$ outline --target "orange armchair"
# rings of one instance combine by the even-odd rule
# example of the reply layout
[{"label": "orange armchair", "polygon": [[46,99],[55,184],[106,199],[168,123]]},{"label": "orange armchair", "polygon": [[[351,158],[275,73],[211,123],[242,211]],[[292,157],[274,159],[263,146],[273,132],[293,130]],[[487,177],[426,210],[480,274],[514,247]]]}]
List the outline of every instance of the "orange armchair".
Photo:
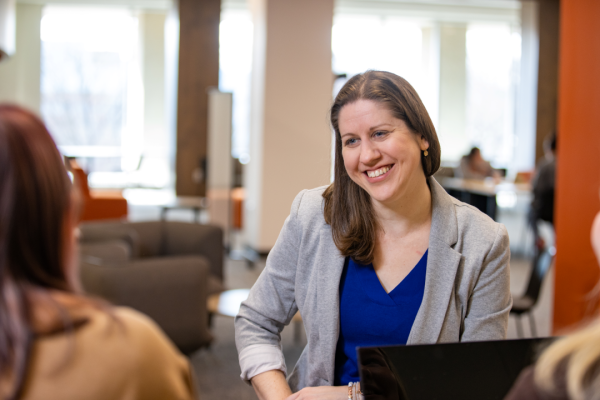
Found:
[{"label": "orange armchair", "polygon": [[74,181],[80,192],[82,200],[82,209],[80,221],[84,221],[110,219],[120,219],[127,218],[128,212],[127,200],[122,195],[120,191],[100,190],[90,190],[88,183],[88,179],[87,175],[75,160],[69,160],[69,166],[74,177]]}]

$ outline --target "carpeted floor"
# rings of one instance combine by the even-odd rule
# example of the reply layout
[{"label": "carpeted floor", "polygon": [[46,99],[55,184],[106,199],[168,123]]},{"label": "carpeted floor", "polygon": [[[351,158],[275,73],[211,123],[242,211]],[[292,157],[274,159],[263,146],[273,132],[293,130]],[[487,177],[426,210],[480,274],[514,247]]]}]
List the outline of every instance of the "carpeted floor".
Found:
[{"label": "carpeted floor", "polygon": [[[256,400],[257,398],[252,388],[240,379],[240,371],[237,352],[235,345],[234,326],[233,318],[218,316],[214,316],[213,321],[212,332],[215,338],[214,342],[209,349],[202,349],[190,356],[190,360],[195,372],[201,400]],[[244,262],[227,259],[225,267],[225,280],[228,288],[233,289],[251,287],[264,267],[264,261],[258,263],[254,269],[248,269]],[[288,326],[282,333],[282,343],[288,371],[292,370],[306,343],[305,335],[302,329],[298,342],[294,342],[293,331],[293,326]]]},{"label": "carpeted floor", "polygon": [[[225,317],[215,317],[213,328],[216,339],[211,348],[201,350],[191,356],[191,362],[195,371],[199,390],[200,399],[205,400],[253,400],[257,399],[252,388],[240,379],[240,371],[237,352],[235,346],[233,327],[233,319]],[[282,339],[287,368],[291,371],[301,353],[305,343],[304,340],[298,344],[293,343],[291,336],[291,329],[286,328],[282,334]]]}]

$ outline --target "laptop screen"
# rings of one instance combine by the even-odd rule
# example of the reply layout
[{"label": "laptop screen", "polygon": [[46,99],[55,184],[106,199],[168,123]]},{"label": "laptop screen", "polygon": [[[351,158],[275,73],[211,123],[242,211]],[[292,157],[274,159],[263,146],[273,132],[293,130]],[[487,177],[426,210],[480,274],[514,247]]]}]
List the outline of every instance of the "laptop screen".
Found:
[{"label": "laptop screen", "polygon": [[455,399],[468,400],[503,399],[510,389],[523,369],[534,363],[541,351],[552,342],[554,338],[528,339],[402,346],[362,347],[357,348],[361,383],[361,388],[366,400],[414,400]]}]

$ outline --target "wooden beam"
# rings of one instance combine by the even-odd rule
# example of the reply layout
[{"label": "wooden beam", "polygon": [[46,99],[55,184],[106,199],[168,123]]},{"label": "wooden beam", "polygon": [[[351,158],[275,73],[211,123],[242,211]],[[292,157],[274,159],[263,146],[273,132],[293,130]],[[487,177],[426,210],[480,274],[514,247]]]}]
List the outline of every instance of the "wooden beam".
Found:
[{"label": "wooden beam", "polygon": [[537,113],[536,134],[536,164],[540,159],[544,157],[543,143],[552,131],[556,130],[557,122],[558,80],[559,48],[559,38],[560,4],[559,0],[544,0],[539,2],[539,56],[538,79]]},{"label": "wooden beam", "polygon": [[218,86],[219,68],[219,31],[221,0],[179,0],[180,35],[177,119],[176,168],[176,195],[197,196],[206,196],[206,171],[200,170],[207,155],[207,146],[208,88]]}]

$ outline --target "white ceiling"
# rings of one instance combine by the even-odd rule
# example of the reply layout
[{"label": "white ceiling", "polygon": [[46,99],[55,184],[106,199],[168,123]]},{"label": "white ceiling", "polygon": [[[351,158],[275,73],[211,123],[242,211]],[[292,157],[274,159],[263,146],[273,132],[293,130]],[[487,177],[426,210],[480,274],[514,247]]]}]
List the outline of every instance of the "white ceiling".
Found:
[{"label": "white ceiling", "polygon": [[138,9],[169,9],[172,3],[172,0],[16,0],[17,4],[40,4],[44,5],[48,4],[57,5],[80,5],[107,6],[112,7],[116,6],[131,7]]},{"label": "white ceiling", "polygon": [[[487,8],[497,8],[520,9],[520,0],[359,0],[365,4],[380,2],[389,3],[397,3],[427,5],[458,6],[484,7]],[[345,0],[338,0],[338,2],[342,2]]]},{"label": "white ceiling", "polygon": [[[520,0],[357,0],[353,2],[366,4],[375,3],[426,5],[459,6],[493,8],[516,9],[520,8]],[[173,0],[17,0],[17,3],[36,4],[95,5],[120,6],[125,6],[157,8],[168,8]],[[224,3],[244,3],[246,0],[223,0]],[[347,0],[336,0],[336,3],[344,4]]]},{"label": "white ceiling", "polygon": [[[485,20],[511,22],[518,22],[520,18],[521,1],[517,0],[335,0],[336,12],[355,13],[375,12],[384,15],[395,15],[429,20],[452,21],[462,21]],[[151,10],[166,10],[171,8],[173,0],[17,0],[17,3],[28,4],[74,5],[105,6],[120,6],[129,8]],[[247,0],[222,0],[224,9],[245,7]]]},{"label": "white ceiling", "polygon": [[521,2],[517,0],[336,0],[336,13],[375,13],[387,16],[391,15],[433,21],[461,22],[490,21],[516,23],[520,21]]}]

